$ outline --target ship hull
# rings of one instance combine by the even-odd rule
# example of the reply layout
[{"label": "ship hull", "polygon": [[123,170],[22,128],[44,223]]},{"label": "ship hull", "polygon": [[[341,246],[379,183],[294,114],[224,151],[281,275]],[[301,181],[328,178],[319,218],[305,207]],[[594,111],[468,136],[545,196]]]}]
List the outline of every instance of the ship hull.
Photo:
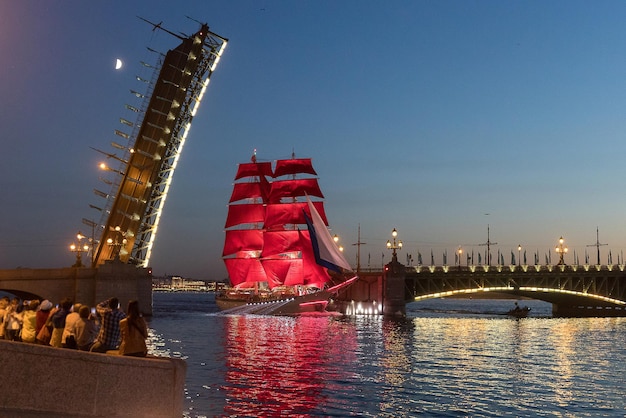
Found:
[{"label": "ship hull", "polygon": [[279,315],[297,315],[309,313],[318,313],[325,312],[333,293],[326,291],[319,291],[308,294],[281,298],[261,298],[250,295],[238,295],[225,293],[216,296],[216,303],[219,309],[225,313],[240,314]]}]

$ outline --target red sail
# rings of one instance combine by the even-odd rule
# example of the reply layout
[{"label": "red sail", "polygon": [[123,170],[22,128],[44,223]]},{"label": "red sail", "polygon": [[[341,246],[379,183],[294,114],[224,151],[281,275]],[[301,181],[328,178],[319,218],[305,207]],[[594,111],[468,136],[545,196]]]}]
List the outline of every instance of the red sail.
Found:
[{"label": "red sail", "polygon": [[[303,209],[310,218],[311,215],[308,206],[306,202],[297,202],[295,203],[284,203],[268,204],[266,208],[265,228],[270,229],[280,227],[287,224],[305,224],[306,222],[303,213]],[[328,225],[326,216],[323,205],[323,202],[312,202],[327,226]]]},{"label": "red sail", "polygon": [[274,178],[286,175],[306,174],[317,175],[314,169],[313,170],[311,159],[290,159],[288,160],[277,160],[276,165],[273,176]]},{"label": "red sail", "polygon": [[267,276],[259,259],[257,258],[226,258],[224,260],[230,279],[232,287],[247,282],[262,282],[267,281]]},{"label": "red sail", "polygon": [[241,251],[261,251],[263,248],[263,232],[260,230],[227,230],[226,233],[223,256],[234,254]]},{"label": "red sail", "polygon": [[231,197],[229,203],[235,202],[243,199],[252,198],[264,198],[268,195],[263,189],[263,184],[259,182],[251,182],[247,183],[245,182],[243,183],[235,183]]},{"label": "red sail", "polygon": [[302,284],[302,260],[298,258],[279,258],[277,259],[264,259],[263,262],[270,288],[285,285],[289,286]]},{"label": "red sail", "polygon": [[263,204],[242,204],[238,205],[229,205],[228,213],[225,228],[228,228],[236,225],[243,224],[261,223],[264,219],[265,213],[265,209]]},{"label": "red sail", "polygon": [[267,176],[272,177],[272,171],[271,162],[265,162],[257,163],[251,162],[253,163],[245,163],[239,164],[237,173],[234,180],[238,180],[246,177],[263,176]]},{"label": "red sail", "polygon": [[261,257],[270,257],[289,252],[300,250],[299,245],[300,245],[298,231],[296,230],[283,230],[279,231],[266,231],[264,234],[264,243]]},{"label": "red sail", "polygon": [[270,203],[279,203],[282,198],[286,198],[301,197],[307,195],[322,198],[324,197],[319,187],[317,179],[298,179],[294,180],[281,180],[272,182],[269,200]]}]

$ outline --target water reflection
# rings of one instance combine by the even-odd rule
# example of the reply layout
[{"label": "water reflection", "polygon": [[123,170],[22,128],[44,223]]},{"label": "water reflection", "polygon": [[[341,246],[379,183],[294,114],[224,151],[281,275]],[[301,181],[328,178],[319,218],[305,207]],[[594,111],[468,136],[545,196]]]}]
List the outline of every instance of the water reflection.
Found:
[{"label": "water reflection", "polygon": [[328,317],[301,317],[297,318],[242,316],[224,317],[225,344],[227,373],[224,389],[227,399],[224,413],[233,416],[273,416],[277,415],[294,416],[305,416],[326,402],[326,393],[335,389],[334,385],[348,380],[343,365],[355,363],[355,341],[354,328],[345,326],[340,322]]},{"label": "water reflection", "polygon": [[225,416],[342,416],[387,417],[410,416],[622,416],[626,406],[623,395],[626,391],[626,318],[551,318],[544,315],[518,320],[497,314],[510,306],[510,300],[498,306],[491,302],[471,311],[467,301],[452,301],[455,305],[437,305],[438,311],[419,312],[404,320],[390,321],[379,316],[335,318],[323,317],[286,318],[253,316],[218,316],[210,314],[215,304],[205,296],[169,295],[159,300],[155,316],[150,321],[152,351],[187,359],[185,417]]}]

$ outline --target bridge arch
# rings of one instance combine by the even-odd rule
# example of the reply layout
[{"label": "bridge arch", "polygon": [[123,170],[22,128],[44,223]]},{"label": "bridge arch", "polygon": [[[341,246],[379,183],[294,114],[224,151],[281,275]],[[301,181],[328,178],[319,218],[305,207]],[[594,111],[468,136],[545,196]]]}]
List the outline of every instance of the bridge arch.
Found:
[{"label": "bridge arch", "polygon": [[[23,301],[26,300],[37,300],[41,301],[47,298],[44,296],[27,291],[16,289],[12,289],[0,288],[0,297],[7,296],[10,298],[17,297]],[[56,301],[50,301],[54,303]]]},{"label": "bridge arch", "polygon": [[554,316],[626,316],[626,273],[621,269],[576,269],[570,266],[557,269],[512,269],[458,270],[439,270],[427,268],[423,270],[407,269],[405,277],[405,299],[407,303],[428,299],[466,295],[481,295],[497,293],[540,300],[552,304]]}]

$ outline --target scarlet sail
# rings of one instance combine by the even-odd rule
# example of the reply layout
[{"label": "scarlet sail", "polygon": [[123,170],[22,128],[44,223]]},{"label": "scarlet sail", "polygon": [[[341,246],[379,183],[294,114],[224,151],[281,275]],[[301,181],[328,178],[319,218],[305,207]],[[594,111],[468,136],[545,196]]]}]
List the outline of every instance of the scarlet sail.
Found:
[{"label": "scarlet sail", "polygon": [[250,162],[239,165],[236,175],[225,227],[226,233],[223,256],[233,287],[247,288],[256,283],[271,289],[293,286],[315,287],[321,289],[330,279],[329,272],[316,262],[306,221],[312,217],[311,206],[324,224],[328,225],[322,200],[318,200],[309,205],[307,201],[308,196],[319,199],[323,197],[310,159],[293,159],[277,160],[273,170],[270,162],[257,162],[255,155]]}]

